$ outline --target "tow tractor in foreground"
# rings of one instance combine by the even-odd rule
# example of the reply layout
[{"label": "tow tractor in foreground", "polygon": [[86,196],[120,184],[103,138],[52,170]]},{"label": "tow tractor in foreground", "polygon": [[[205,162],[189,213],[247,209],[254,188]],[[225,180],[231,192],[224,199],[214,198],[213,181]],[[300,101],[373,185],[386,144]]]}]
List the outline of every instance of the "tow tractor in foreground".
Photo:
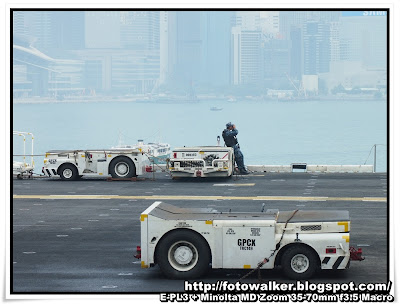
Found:
[{"label": "tow tractor in foreground", "polygon": [[170,167],[169,167],[172,178],[187,177],[228,177],[232,176],[234,169],[234,155],[233,148],[229,147],[213,146],[197,146],[195,147],[187,147],[175,148],[172,153],[172,156],[170,160]]},{"label": "tow tractor in foreground", "polygon": [[271,210],[255,213],[222,213],[212,209],[202,208],[180,208],[157,200],[141,214],[141,246],[136,249],[138,253],[135,257],[140,258],[142,268],[148,268],[158,264],[161,270],[167,277],[177,279],[188,279],[201,277],[211,266],[214,270],[218,268],[241,269],[272,269],[280,265],[284,273],[288,278],[299,280],[312,277],[318,269],[347,269],[351,260],[362,260],[362,250],[350,247],[350,220],[348,211],[306,210],[285,211]]}]

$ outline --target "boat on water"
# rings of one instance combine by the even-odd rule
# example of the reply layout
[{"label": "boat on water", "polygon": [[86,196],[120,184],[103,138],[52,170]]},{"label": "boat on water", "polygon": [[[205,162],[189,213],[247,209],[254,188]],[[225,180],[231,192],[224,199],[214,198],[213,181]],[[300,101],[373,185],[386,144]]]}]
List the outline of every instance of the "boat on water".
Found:
[{"label": "boat on water", "polygon": [[220,111],[224,108],[222,108],[214,106],[209,109],[212,111]]},{"label": "boat on water", "polygon": [[155,164],[165,164],[170,157],[171,153],[171,149],[170,144],[166,143],[147,143],[147,144],[142,140],[138,140],[138,143],[133,145],[120,145],[112,147],[112,149],[122,149],[120,150],[129,149],[134,149],[138,148],[142,150],[143,152],[147,154],[151,162]]}]

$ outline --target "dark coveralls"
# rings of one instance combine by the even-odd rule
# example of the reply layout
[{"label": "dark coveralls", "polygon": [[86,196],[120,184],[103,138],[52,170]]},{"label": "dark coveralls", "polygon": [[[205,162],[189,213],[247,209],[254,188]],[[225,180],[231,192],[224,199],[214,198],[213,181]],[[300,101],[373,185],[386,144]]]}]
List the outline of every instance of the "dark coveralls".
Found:
[{"label": "dark coveralls", "polygon": [[236,136],[238,134],[238,130],[236,129],[228,130],[230,129],[224,129],[223,133],[222,131],[222,136],[224,140],[227,147],[233,147],[234,151],[235,161],[237,165],[240,172],[246,172],[246,169],[244,163],[244,157],[240,149]]}]

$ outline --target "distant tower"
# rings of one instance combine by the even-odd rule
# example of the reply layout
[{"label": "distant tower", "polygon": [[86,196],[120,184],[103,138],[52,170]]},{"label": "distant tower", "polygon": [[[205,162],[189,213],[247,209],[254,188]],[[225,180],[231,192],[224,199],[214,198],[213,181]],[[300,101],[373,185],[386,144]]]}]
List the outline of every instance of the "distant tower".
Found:
[{"label": "distant tower", "polygon": [[160,12],[154,11],[120,11],[121,23],[121,46],[124,48],[128,48],[146,50],[150,50],[159,49],[160,37]]},{"label": "distant tower", "polygon": [[330,56],[330,25],[324,22],[311,21],[304,24],[303,37],[304,59],[304,74],[309,75],[316,75],[314,74],[329,72]]},{"label": "distant tower", "polygon": [[263,64],[262,60],[261,37],[262,34],[260,24],[259,12],[237,12],[236,21],[236,26],[231,29],[232,37],[232,84],[256,83],[262,80],[262,76]]},{"label": "distant tower", "polygon": [[291,29],[290,34],[290,76],[295,79],[299,80],[301,79],[302,71],[302,57],[303,49],[302,44],[301,29],[293,26]]},{"label": "distant tower", "polygon": [[160,84],[172,79],[174,75],[177,61],[177,28],[176,12],[172,11],[161,11],[160,14]]},{"label": "distant tower", "polygon": [[230,48],[231,46],[230,35],[232,19],[234,19],[235,12],[226,11],[186,11],[182,12],[176,12],[176,49],[177,53],[176,58],[176,67],[175,74],[179,80],[185,83],[192,81],[204,84],[213,85],[225,85],[229,84],[230,76],[229,72],[230,66]]},{"label": "distant tower", "polygon": [[383,47],[387,45],[387,16],[382,13],[384,12],[370,12],[372,15],[361,15],[357,16],[351,15],[348,16],[344,14],[340,19],[340,25],[339,30],[341,51],[341,59],[349,61],[361,61],[364,67],[369,68],[382,68],[386,69],[387,59],[387,47]]},{"label": "distant tower", "polygon": [[263,11],[261,12],[260,13],[260,22],[262,30],[263,35],[268,37],[271,38],[276,38],[276,37],[279,33],[279,11]]},{"label": "distant tower", "polygon": [[195,11],[178,11],[176,14],[177,27],[176,25],[177,58],[176,71],[177,80],[181,83],[185,84],[185,87],[191,86],[192,81],[198,81],[202,79],[205,70],[204,49],[205,43],[203,33],[204,28],[203,25],[205,12]]}]

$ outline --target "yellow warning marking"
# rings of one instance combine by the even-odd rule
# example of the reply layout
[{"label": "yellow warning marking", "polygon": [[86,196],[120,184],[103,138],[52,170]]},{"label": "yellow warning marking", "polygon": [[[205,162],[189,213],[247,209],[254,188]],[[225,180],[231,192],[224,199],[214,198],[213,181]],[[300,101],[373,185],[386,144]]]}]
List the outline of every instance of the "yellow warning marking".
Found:
[{"label": "yellow warning marking", "polygon": [[[13,199],[128,199],[157,200],[253,200],[276,201],[316,201],[314,202],[323,201],[340,201],[361,202],[365,201],[363,197],[312,197],[290,196],[207,196],[163,195],[139,196],[99,195],[13,195]],[[379,202],[387,202],[387,197],[376,197],[374,201]]]},{"label": "yellow warning marking", "polygon": [[147,266],[144,261],[141,261],[141,268],[148,268],[148,264]]},{"label": "yellow warning marking", "polygon": [[251,269],[251,265],[245,265],[244,264],[243,269]]},{"label": "yellow warning marking", "polygon": [[144,221],[147,217],[148,219],[148,215],[146,214],[141,214],[141,219],[139,220]]},{"label": "yellow warning marking", "polygon": [[342,239],[345,239],[346,242],[349,243],[350,237],[349,235],[346,235],[342,236]]},{"label": "yellow warning marking", "polygon": [[85,158],[85,155],[82,154],[81,157],[84,158]]},{"label": "yellow warning marking", "polygon": [[349,223],[347,222],[339,222],[336,224],[341,225],[345,226],[344,227],[345,232],[348,232],[349,230]]},{"label": "yellow warning marking", "polygon": [[213,222],[212,220],[208,220],[204,222],[207,224],[211,224],[212,226]]},{"label": "yellow warning marking", "polygon": [[199,154],[204,154],[204,152],[203,151],[199,151]]},{"label": "yellow warning marking", "polygon": [[112,155],[110,154],[108,154],[108,157],[112,157]]}]

